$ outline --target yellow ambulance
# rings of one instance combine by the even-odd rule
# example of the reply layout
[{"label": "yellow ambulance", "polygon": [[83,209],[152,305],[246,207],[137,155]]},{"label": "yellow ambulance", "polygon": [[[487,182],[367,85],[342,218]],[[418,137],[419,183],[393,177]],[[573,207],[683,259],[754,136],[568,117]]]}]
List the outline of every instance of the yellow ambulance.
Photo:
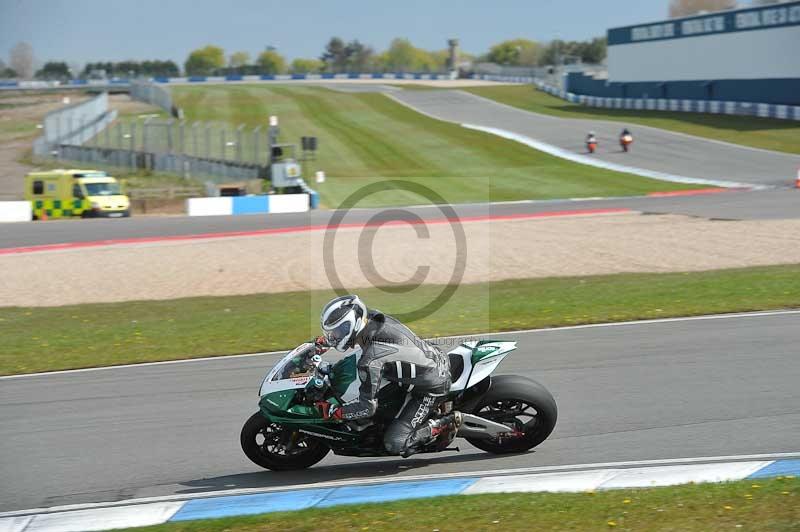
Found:
[{"label": "yellow ambulance", "polygon": [[40,219],[78,216],[85,217],[130,217],[130,199],[122,192],[119,181],[103,172],[93,170],[59,169],[49,171],[29,173],[26,177],[25,188],[25,199],[31,202],[34,219]]}]

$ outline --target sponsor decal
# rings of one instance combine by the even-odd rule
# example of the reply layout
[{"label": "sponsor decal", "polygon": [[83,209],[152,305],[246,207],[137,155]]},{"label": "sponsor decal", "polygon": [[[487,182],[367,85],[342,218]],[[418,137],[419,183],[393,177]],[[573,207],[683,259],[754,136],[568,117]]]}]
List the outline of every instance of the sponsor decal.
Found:
[{"label": "sponsor decal", "polygon": [[433,405],[434,399],[432,396],[425,396],[422,401],[415,414],[411,421],[412,428],[415,428],[427,418],[430,411],[430,407]]},{"label": "sponsor decal", "polygon": [[290,379],[294,385],[301,385],[305,384],[309,381],[311,377],[308,375],[305,376],[293,377]]}]

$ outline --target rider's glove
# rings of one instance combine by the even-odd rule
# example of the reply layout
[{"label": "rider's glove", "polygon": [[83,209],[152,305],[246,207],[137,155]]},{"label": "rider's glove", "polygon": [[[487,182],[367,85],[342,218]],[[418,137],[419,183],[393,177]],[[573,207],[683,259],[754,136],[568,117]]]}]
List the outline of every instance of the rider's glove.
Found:
[{"label": "rider's glove", "polygon": [[314,339],[315,353],[321,355],[328,351],[330,347],[327,342],[324,336],[319,336]]},{"label": "rider's glove", "polygon": [[330,419],[337,420],[342,420],[342,408],[339,406],[326,401],[319,401],[315,403],[325,421]]}]

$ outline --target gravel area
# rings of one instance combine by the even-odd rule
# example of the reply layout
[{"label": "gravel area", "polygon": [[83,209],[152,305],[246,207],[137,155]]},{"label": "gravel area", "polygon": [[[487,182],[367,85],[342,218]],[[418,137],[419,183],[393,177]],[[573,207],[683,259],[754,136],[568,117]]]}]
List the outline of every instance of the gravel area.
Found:
[{"label": "gravel area", "polygon": [[[520,278],[638,272],[690,271],[800,262],[800,220],[717,221],[674,215],[625,214],[600,216],[493,222],[471,222],[463,225],[468,242],[463,283]],[[204,295],[227,295],[316,289],[330,287],[323,257],[323,231],[203,240],[125,245],[0,256],[0,306],[44,306],[96,302],[177,298]],[[456,245],[449,225],[411,226],[402,225],[369,230],[343,229],[336,234],[333,262],[344,286],[351,288],[402,282],[414,278],[437,284],[449,282],[455,266]],[[370,254],[375,259],[372,276],[368,267]],[[414,229],[427,229],[427,235],[418,236]]]}]

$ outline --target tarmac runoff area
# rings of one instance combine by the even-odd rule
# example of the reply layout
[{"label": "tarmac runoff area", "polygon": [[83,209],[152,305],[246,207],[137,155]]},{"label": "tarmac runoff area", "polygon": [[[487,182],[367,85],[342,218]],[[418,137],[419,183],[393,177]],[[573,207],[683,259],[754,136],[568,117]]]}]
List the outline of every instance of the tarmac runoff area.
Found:
[{"label": "tarmac runoff area", "polygon": [[[411,225],[403,223],[375,227],[356,224],[339,229],[335,234],[332,256],[324,257],[325,228],[272,231],[256,235],[146,241],[135,243],[0,254],[0,301],[6,306],[46,306],[85,303],[295,291],[330,288],[325,266],[334,263],[343,286],[357,288],[375,285],[366,265],[373,259],[375,269],[388,283],[422,279],[429,284],[448,284],[456,265],[457,245],[452,226],[441,218],[437,223]],[[646,215],[622,209],[605,209],[531,215],[465,218],[461,224],[467,243],[463,284],[509,279],[639,272],[694,271],[800,262],[800,219],[725,221],[674,215]],[[428,265],[431,270],[421,277],[417,270]],[[69,282],[64,282],[64,272],[69,272]]]}]

